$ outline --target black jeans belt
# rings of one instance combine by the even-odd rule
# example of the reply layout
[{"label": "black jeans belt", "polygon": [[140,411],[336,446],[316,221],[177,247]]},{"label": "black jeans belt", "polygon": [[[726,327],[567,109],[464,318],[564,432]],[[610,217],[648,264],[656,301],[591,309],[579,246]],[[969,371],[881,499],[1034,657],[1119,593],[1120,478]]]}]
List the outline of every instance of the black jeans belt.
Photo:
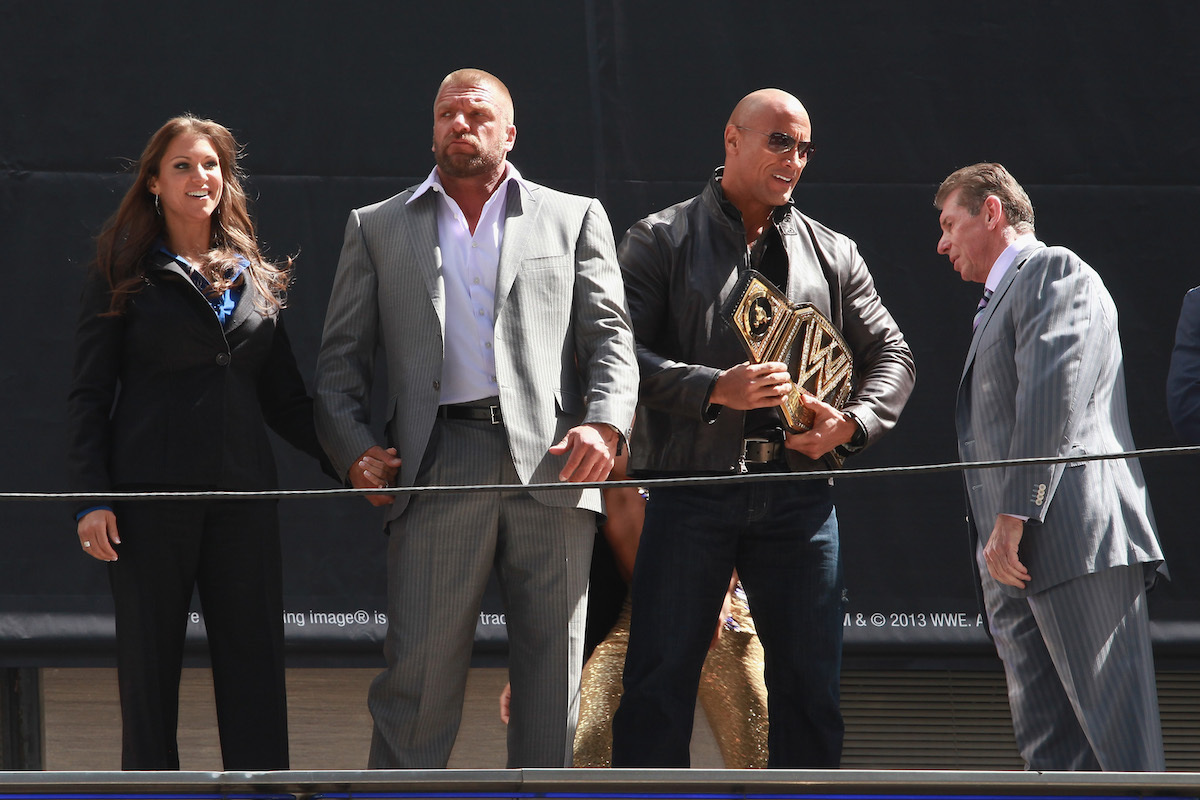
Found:
[{"label": "black jeans belt", "polygon": [[765,464],[785,461],[784,455],[785,447],[782,442],[770,441],[762,439],[748,438],[744,440],[744,461],[748,464]]},{"label": "black jeans belt", "polygon": [[496,405],[487,406],[443,405],[438,407],[437,417],[445,419],[467,420],[488,422],[494,425],[503,424],[502,415],[500,406]]}]

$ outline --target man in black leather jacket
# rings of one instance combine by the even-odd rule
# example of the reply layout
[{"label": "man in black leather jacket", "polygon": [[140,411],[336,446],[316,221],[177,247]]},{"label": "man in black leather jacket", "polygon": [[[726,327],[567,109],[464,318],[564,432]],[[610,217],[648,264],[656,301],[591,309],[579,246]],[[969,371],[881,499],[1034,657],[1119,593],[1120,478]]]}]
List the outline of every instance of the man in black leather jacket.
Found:
[{"label": "man in black leather jacket", "polygon": [[[812,151],[810,119],[799,100],[783,91],[767,89],[749,94],[734,110],[724,131],[725,161],[700,195],[635,223],[619,247],[641,370],[641,400],[631,448],[631,471],[643,477],[813,470],[870,444],[894,425],[912,389],[915,375],[911,351],[880,298],[854,242],[799,213],[790,197]],[[700,669],[732,574],[736,570],[747,593],[765,654],[769,702],[769,767],[836,768],[840,761],[843,731],[838,692],[842,637],[842,566],[830,480],[797,480],[654,488],[651,493],[634,575],[632,628],[624,679],[624,697],[614,722],[613,766],[686,766]],[[816,414],[812,431],[784,435],[777,410],[792,387],[785,363],[748,364],[737,333],[721,319],[721,309],[742,273],[751,267],[764,274],[794,301],[812,303],[842,334],[853,354],[856,381],[850,397],[841,411],[814,398],[804,402]]]}]

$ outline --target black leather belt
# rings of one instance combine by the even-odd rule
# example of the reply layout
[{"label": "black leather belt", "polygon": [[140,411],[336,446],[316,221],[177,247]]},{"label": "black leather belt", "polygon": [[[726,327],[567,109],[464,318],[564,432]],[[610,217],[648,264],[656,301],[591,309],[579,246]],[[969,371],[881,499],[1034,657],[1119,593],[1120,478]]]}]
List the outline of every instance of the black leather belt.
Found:
[{"label": "black leather belt", "polygon": [[444,419],[466,420],[487,422],[493,425],[503,424],[502,415],[500,406],[496,405],[487,406],[443,405],[438,407],[437,417]]},{"label": "black leather belt", "polygon": [[786,448],[782,442],[753,438],[744,439],[743,456],[745,464],[765,464],[785,461],[784,453]]}]

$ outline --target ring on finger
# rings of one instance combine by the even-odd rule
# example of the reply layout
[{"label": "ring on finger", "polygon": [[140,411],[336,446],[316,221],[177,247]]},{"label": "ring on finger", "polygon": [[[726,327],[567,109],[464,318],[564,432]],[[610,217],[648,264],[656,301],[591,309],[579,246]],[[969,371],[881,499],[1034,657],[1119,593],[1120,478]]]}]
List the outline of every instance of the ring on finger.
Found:
[{"label": "ring on finger", "polygon": [[91,546],[91,542],[89,541],[84,541],[83,543],[83,547],[86,548],[90,548]]}]

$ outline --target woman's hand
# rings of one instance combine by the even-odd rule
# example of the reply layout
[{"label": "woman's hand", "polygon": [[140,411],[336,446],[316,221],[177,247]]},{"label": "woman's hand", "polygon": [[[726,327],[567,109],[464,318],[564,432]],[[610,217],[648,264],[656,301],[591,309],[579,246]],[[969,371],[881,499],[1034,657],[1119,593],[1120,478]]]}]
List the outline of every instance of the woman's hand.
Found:
[{"label": "woman's hand", "polygon": [[499,696],[499,712],[501,721],[507,725],[510,721],[511,687],[511,683],[507,683]]},{"label": "woman's hand", "polygon": [[113,546],[121,544],[114,512],[107,509],[97,509],[88,513],[77,522],[77,530],[81,547],[86,553],[99,560],[106,561],[115,561],[119,558]]},{"label": "woman's hand", "polygon": [[[348,480],[354,488],[366,489],[377,488],[389,488],[402,463],[394,447],[384,449],[377,444],[363,453],[348,472]],[[377,495],[366,495],[366,499],[374,506],[381,506],[393,503],[394,497],[388,493]]]}]

